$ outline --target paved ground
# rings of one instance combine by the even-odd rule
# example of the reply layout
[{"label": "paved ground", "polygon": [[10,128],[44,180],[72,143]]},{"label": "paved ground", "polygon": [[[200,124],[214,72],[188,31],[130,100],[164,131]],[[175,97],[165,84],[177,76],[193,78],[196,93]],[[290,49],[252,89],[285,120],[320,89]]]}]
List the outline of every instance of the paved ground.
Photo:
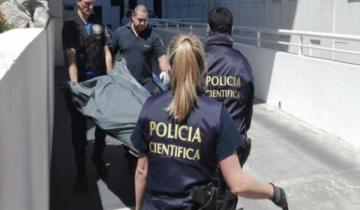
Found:
[{"label": "paved ground", "polygon": [[[314,129],[287,115],[262,103],[258,102],[254,107],[253,123],[249,134],[253,141],[253,149],[244,170],[248,173],[259,179],[273,182],[281,186],[287,191],[290,209],[309,209],[322,210],[337,209],[356,210],[360,209],[360,148],[355,148],[339,139]],[[111,143],[106,149],[105,158],[110,164],[108,181],[98,180],[94,165],[88,163],[89,181],[89,191],[80,195],[73,193],[73,186],[75,175],[75,167],[69,129],[69,117],[64,108],[64,102],[58,87],[56,90],[56,105],[54,137],[51,171],[51,197],[50,210],[90,210],[113,209],[130,209],[126,206],[132,206],[134,201],[133,181],[130,177],[128,168],[131,163],[125,156],[122,148]],[[237,207],[248,209],[278,209],[269,201],[264,200],[260,201],[248,200],[241,198]],[[65,69],[57,69],[56,77],[57,83],[65,80]],[[92,144],[88,145],[88,154],[91,153]]]},{"label": "paved ground", "polygon": [[[360,148],[355,148],[341,140],[318,130],[316,130],[285,114],[266,105],[266,104],[255,104],[254,111],[253,123],[250,131],[250,135],[253,140],[253,149],[245,168],[246,172],[262,180],[267,180],[275,183],[283,187],[288,194],[289,206],[291,210],[300,209],[298,210],[308,209],[317,210],[342,209],[351,210],[360,209]],[[252,201],[241,199],[239,203],[247,209],[275,209],[269,201]]]}]

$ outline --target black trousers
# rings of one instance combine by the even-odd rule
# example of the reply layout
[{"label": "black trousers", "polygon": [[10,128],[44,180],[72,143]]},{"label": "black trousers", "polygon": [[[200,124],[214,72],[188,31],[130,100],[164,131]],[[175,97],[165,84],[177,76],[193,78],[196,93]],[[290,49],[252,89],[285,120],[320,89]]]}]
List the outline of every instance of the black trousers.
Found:
[{"label": "black trousers", "polygon": [[220,191],[217,198],[216,205],[216,210],[235,210],[237,205],[238,200],[237,195],[231,193],[231,192],[227,186],[223,177],[220,170],[218,170],[219,183]]},{"label": "black trousers", "polygon": [[[76,108],[75,104],[73,103],[71,94],[68,90],[64,93],[67,106],[71,116],[71,128],[72,144],[74,149],[75,155],[75,160],[78,167],[83,167],[86,162],[86,152],[87,140],[86,136],[87,130],[87,124],[86,119]],[[98,160],[102,158],[102,154],[105,146],[105,134],[100,128],[96,127],[95,134],[95,139],[93,153],[93,157]]]}]

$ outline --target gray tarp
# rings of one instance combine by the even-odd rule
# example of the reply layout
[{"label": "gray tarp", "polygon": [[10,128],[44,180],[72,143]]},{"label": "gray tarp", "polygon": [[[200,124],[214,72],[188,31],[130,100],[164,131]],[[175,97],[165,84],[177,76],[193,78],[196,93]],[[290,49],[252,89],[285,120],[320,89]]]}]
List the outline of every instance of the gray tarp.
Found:
[{"label": "gray tarp", "polygon": [[98,77],[79,83],[70,83],[70,90],[73,95],[73,99],[77,105],[80,112],[91,119],[94,123],[102,129],[109,135],[119,140],[124,144],[134,150],[133,146],[130,140],[131,134],[134,128],[143,105],[148,97],[150,96],[150,93],[135,80],[127,68],[124,59],[115,64],[114,68],[111,74]]}]

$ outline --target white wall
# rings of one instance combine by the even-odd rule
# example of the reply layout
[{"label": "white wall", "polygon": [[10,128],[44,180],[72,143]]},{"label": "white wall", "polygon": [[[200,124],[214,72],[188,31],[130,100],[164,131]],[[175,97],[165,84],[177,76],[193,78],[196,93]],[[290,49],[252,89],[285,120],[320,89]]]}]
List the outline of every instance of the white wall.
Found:
[{"label": "white wall", "polygon": [[[64,64],[64,56],[62,48],[61,33],[62,28],[63,24],[63,1],[61,0],[51,0],[50,2],[49,0],[50,16],[54,25],[54,30],[55,30],[54,34],[54,38],[55,42],[54,41],[55,47],[55,65],[58,66],[63,66]],[[75,0],[71,1],[75,3]]]},{"label": "white wall", "polygon": [[54,58],[54,32],[55,25],[52,20],[46,29],[13,29],[0,35],[0,83],[0,183],[0,209],[9,210],[45,210],[49,208],[49,178],[52,137],[53,119],[53,84]]},{"label": "white wall", "polygon": [[[355,145],[360,147],[360,82],[360,66],[294,55],[269,49],[261,48],[235,43],[234,47],[238,49],[248,58],[253,70],[255,81],[255,97],[275,107],[281,108],[285,112],[290,114],[309,124],[341,138]],[[158,28],[158,31],[165,44],[168,43],[174,34],[170,32],[165,32]]]},{"label": "white wall", "polygon": [[330,61],[298,56],[266,49],[242,46],[237,45],[249,59],[254,71],[255,83],[256,91],[254,95],[269,104],[277,107],[281,106],[282,110],[306,122],[354,144],[360,147],[360,109],[358,108],[360,103],[360,66],[340,63]]},{"label": "white wall", "polygon": [[335,14],[335,32],[339,32],[349,34],[356,34],[360,35],[360,23],[359,25],[360,17],[359,9],[360,7],[360,1],[354,1],[356,0],[351,1],[347,0],[348,1],[335,1],[335,6],[334,10]]}]

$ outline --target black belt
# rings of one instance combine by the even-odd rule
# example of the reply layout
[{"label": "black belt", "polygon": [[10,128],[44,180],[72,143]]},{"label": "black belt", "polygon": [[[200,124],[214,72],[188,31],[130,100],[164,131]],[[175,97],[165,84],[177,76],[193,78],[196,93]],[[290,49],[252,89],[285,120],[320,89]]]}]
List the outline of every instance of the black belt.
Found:
[{"label": "black belt", "polygon": [[102,75],[103,73],[103,71],[97,70],[88,69],[88,70],[81,71],[78,73],[82,74],[80,75],[87,78],[92,77],[99,76],[97,75]]}]

